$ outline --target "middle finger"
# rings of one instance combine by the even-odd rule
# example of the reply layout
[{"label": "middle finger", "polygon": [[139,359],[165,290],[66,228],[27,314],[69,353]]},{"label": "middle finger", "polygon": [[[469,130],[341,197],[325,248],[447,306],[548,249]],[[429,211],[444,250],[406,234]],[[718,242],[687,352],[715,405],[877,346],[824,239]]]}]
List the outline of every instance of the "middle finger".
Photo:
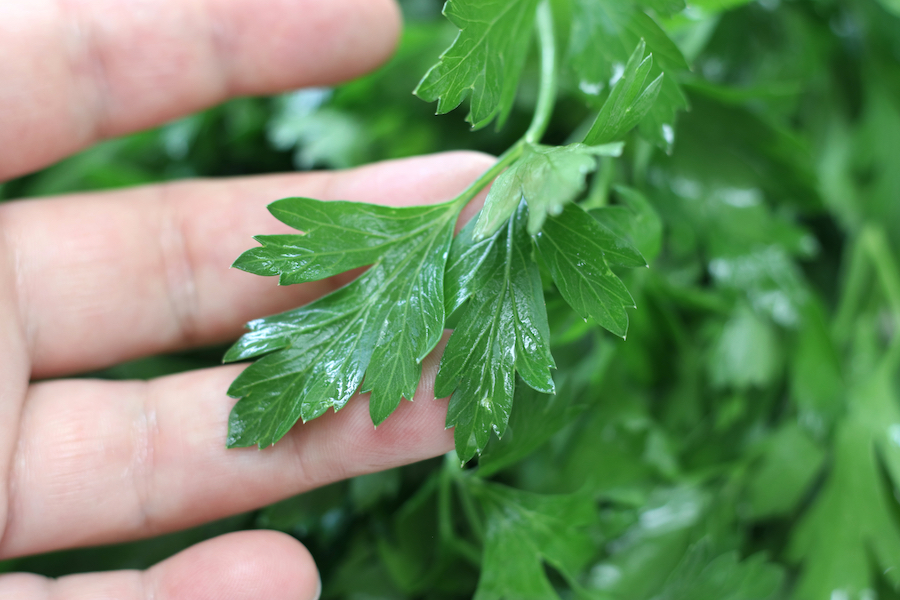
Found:
[{"label": "middle finger", "polygon": [[16,286],[31,355],[32,378],[60,376],[104,367],[136,357],[235,339],[246,321],[303,304],[330,291],[344,279],[277,288],[276,278],[263,278],[228,268],[241,252],[254,245],[252,235],[293,232],[268,214],[265,205],[281,197],[296,196],[363,201],[396,206],[433,203],[454,197],[491,164],[492,158],[476,153],[449,153],[387,162],[342,172],[281,175],[216,181],[199,181],[0,205],[0,236],[5,235],[14,258]]}]

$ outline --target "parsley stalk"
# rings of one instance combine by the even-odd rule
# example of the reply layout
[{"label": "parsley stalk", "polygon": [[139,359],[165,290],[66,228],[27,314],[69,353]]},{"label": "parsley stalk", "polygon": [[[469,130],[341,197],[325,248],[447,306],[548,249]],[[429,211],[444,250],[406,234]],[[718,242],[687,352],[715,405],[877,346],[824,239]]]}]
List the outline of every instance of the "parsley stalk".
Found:
[{"label": "parsley stalk", "polygon": [[448,203],[457,205],[459,211],[472,200],[499,175],[521,157],[526,145],[539,142],[546,130],[555,105],[557,89],[557,74],[556,43],[552,13],[548,0],[544,0],[538,7],[536,17],[541,59],[540,84],[538,98],[533,118],[523,137],[500,156],[497,162],[459,195]]}]

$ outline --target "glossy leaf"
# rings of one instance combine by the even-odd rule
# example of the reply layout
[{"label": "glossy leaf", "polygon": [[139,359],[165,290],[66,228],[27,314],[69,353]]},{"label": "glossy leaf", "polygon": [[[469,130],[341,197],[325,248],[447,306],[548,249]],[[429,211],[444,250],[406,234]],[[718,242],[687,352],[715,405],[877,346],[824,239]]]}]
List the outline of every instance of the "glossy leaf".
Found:
[{"label": "glossy leaf", "polygon": [[305,280],[357,266],[375,264],[353,283],[306,306],[247,324],[250,330],[227,352],[226,361],[236,361],[266,355],[247,368],[233,383],[228,394],[240,399],[230,415],[229,446],[270,445],[282,437],[299,418],[304,422],[322,415],[330,408],[341,409],[357,390],[371,391],[370,408],[374,423],[381,423],[398,405],[402,397],[413,398],[421,373],[420,361],[435,347],[444,327],[443,272],[456,215],[452,207],[440,206],[394,209],[351,203],[328,203],[299,199],[279,202],[272,212],[290,225],[307,228],[307,235],[293,237],[289,256],[260,259],[260,252],[252,250],[238,261],[241,267],[262,274],[277,274],[284,280]]},{"label": "glossy leaf", "polygon": [[407,243],[433,226],[435,219],[445,215],[446,207],[418,207],[403,209],[361,203],[338,201],[327,202],[306,198],[287,198],[273,203],[267,208],[279,220],[305,234],[258,236],[254,237],[262,246],[245,252],[234,262],[233,267],[258,275],[279,277],[279,284],[286,285],[320,280],[359,267],[373,264],[392,248]]},{"label": "glossy leaf", "polygon": [[644,259],[628,240],[616,236],[576,205],[568,205],[559,216],[549,218],[542,229],[535,237],[537,247],[562,295],[575,311],[585,319],[590,318],[613,333],[623,338],[627,335],[628,319],[625,307],[634,307],[634,300],[619,278],[610,270],[610,265],[634,267],[647,265]]},{"label": "glossy leaf", "polygon": [[558,215],[566,204],[574,201],[585,190],[585,177],[596,169],[597,156],[620,156],[622,149],[621,144],[611,144],[600,146],[588,146],[581,143],[558,147],[535,144],[526,144],[521,158],[496,179],[490,190],[474,231],[474,238],[481,239],[495,233],[512,214],[523,198],[528,205],[528,232],[533,235],[540,230],[548,215]]},{"label": "glossy leaf", "polygon": [[529,46],[538,0],[448,0],[444,8],[444,15],[461,30],[453,45],[442,54],[439,62],[430,69],[414,92],[425,101],[438,101],[437,112],[441,114],[454,110],[468,95],[471,104],[467,119],[475,129],[486,126],[496,117],[501,127],[511,110]]},{"label": "glossy leaf", "polygon": [[454,241],[447,271],[449,276],[463,268],[470,274],[461,284],[448,283],[448,312],[467,299],[466,306],[444,352],[435,386],[437,397],[452,395],[447,417],[447,427],[454,427],[457,454],[466,461],[483,450],[493,430],[500,437],[504,432],[511,412],[516,372],[531,388],[547,393],[555,391],[550,371],[555,365],[549,350],[549,330],[538,268],[532,259],[532,241],[525,231],[527,208],[521,203],[514,217],[491,238],[476,243],[472,236],[473,222]]}]

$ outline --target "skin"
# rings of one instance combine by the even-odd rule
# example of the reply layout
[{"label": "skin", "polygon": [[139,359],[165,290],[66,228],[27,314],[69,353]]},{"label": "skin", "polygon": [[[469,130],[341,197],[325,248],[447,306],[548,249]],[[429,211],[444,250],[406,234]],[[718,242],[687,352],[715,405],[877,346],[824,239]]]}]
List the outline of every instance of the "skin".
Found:
[{"label": "skin", "polygon": [[[452,449],[452,433],[444,430],[446,402],[432,400],[437,357],[426,359],[416,402],[407,402],[376,431],[371,425],[365,396],[352,400],[345,409],[297,427],[273,449],[225,450],[226,419],[234,403],[224,392],[242,367],[226,366],[138,383],[64,378],[138,357],[235,339],[248,320],[306,303],[344,283],[335,280],[279,289],[273,279],[255,277],[228,267],[257,234],[287,231],[264,208],[272,199],[299,195],[400,205],[430,203],[452,198],[490,165],[492,158],[467,152],[385,162],[349,171],[188,182],[2,204],[0,212],[0,483],[0,558],[152,536],[256,508],[327,483],[440,455]],[[400,27],[399,11],[391,0],[268,0],[263,11],[256,0],[0,0],[0,149],[0,180],[31,172],[99,140],[155,125],[239,95],[272,93],[304,86],[335,84],[375,68],[392,53]],[[273,531],[239,532],[203,542],[145,571],[77,575],[54,580],[26,574],[0,575],[0,598],[37,599],[115,598],[120,599],[315,598],[320,590],[314,559],[296,540]]]}]

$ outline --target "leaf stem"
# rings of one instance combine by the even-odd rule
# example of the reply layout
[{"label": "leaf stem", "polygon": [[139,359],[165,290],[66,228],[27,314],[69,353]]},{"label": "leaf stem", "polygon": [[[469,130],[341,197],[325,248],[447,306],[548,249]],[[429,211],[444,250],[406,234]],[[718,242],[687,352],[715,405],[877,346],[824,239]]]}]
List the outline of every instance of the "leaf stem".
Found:
[{"label": "leaf stem", "polygon": [[832,325],[832,334],[835,340],[841,345],[846,345],[850,338],[856,313],[862,303],[865,296],[867,283],[871,274],[871,263],[864,243],[862,241],[863,235],[858,235],[848,246],[848,253],[843,267],[845,278],[841,295]]},{"label": "leaf stem", "polygon": [[556,42],[551,8],[548,0],[544,0],[538,7],[536,20],[540,47],[541,59],[540,88],[534,116],[530,125],[523,138],[526,143],[538,143],[543,136],[548,126],[556,100],[557,80]]},{"label": "leaf stem", "polygon": [[[850,336],[856,312],[865,300],[867,287],[873,268],[875,277],[881,285],[895,326],[900,326],[900,269],[894,260],[891,248],[884,232],[880,227],[870,225],[865,227],[857,237],[851,250],[848,270],[849,274],[843,295],[834,322],[833,330],[836,338],[842,343],[846,343]],[[895,334],[895,341],[900,345],[900,334]]]},{"label": "leaf stem", "polygon": [[893,323],[892,338],[884,358],[884,362],[890,373],[894,371],[900,358],[900,269],[894,259],[891,247],[884,230],[880,227],[867,227],[861,236],[873,264],[876,276],[880,282],[886,298]]},{"label": "leaf stem", "polygon": [[900,269],[895,261],[886,235],[883,229],[879,227],[866,228],[863,234],[863,239],[870,256],[878,278],[882,286],[892,314],[900,327]]},{"label": "leaf stem", "polygon": [[482,543],[484,542],[485,528],[474,503],[470,492],[467,486],[471,480],[471,475],[464,480],[461,471],[456,479],[458,493],[464,514],[477,540]]},{"label": "leaf stem", "polygon": [[537,9],[536,21],[541,55],[540,89],[534,115],[528,129],[521,139],[500,156],[497,162],[459,195],[449,202],[460,210],[474,198],[499,175],[522,155],[525,145],[536,143],[542,138],[548,126],[556,100],[557,78],[556,43],[551,9],[548,0],[544,0]]},{"label": "leaf stem", "polygon": [[[453,526],[452,507],[452,486],[454,475],[452,471],[448,469],[446,463],[439,476],[438,502],[439,522],[439,535],[441,540],[446,547],[454,552],[475,567],[480,569],[481,563],[481,552],[475,545],[457,536]],[[453,452],[453,461],[458,460]]]},{"label": "leaf stem", "polygon": [[479,194],[481,190],[491,183],[495,178],[520,157],[524,149],[524,140],[520,140],[511,147],[498,158],[497,162],[459,195],[448,203],[456,206],[457,210],[460,210]]}]

